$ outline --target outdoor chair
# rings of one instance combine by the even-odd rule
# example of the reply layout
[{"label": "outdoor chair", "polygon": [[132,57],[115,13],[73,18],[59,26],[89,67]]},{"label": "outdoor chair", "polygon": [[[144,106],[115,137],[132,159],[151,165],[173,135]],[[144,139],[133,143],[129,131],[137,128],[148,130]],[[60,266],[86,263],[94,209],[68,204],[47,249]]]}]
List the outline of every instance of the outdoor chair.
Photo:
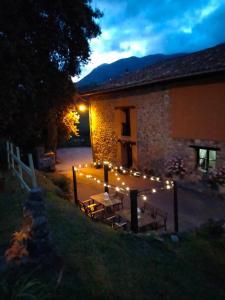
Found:
[{"label": "outdoor chair", "polygon": [[105,217],[105,209],[103,208],[99,208],[100,206],[102,207],[101,205],[97,205],[93,210],[92,207],[87,207],[86,211],[86,215],[90,217],[91,219],[96,220],[103,220]]},{"label": "outdoor chair", "polygon": [[79,201],[79,207],[82,212],[86,213],[86,210],[88,206],[95,208],[93,207],[96,206],[96,205],[92,199],[87,200]]},{"label": "outdoor chair", "polygon": [[146,202],[144,206],[144,209],[150,212],[151,217],[156,220],[156,221],[152,223],[152,227],[153,225],[154,229],[157,229],[164,228],[166,232],[167,228],[167,213],[164,212],[158,208],[157,208],[153,206],[147,202]]},{"label": "outdoor chair", "polygon": [[128,223],[119,216],[115,215],[108,217],[104,219],[104,222],[112,227],[112,228],[116,230],[121,229],[126,229]]},{"label": "outdoor chair", "polygon": [[124,205],[124,194],[120,193],[116,191],[117,192],[115,192],[111,194],[110,193],[110,198],[114,199],[118,199],[121,200],[121,203],[114,205],[113,208],[115,210],[123,209]]}]

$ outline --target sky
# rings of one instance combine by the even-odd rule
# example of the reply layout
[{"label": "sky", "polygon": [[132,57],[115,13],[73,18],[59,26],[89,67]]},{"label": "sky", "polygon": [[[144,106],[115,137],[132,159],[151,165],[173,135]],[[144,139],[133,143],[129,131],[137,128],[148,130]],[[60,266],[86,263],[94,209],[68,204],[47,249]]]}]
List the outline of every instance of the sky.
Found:
[{"label": "sky", "polygon": [[92,39],[90,43],[92,53],[88,64],[82,67],[82,71],[80,77],[73,78],[74,82],[80,80],[98,66],[104,63],[111,63],[119,59],[134,56],[141,57],[146,55],[159,53],[168,54],[183,52],[192,52],[216,45],[225,41],[225,0],[92,0],[92,7],[100,9],[104,15],[98,22],[101,28],[102,34],[98,38]]}]

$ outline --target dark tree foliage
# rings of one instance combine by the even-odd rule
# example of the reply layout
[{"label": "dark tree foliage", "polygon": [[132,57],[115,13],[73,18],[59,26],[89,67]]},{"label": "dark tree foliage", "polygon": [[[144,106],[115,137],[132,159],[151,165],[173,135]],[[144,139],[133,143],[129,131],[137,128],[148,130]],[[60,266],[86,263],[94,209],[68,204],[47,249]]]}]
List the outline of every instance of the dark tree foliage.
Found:
[{"label": "dark tree foliage", "polygon": [[100,29],[96,21],[101,15],[100,11],[92,9],[88,0],[0,0],[0,65],[1,69],[0,76],[0,137],[10,138],[23,148],[30,149],[37,145],[44,144],[49,148],[54,148],[56,138],[54,141],[55,131],[60,121],[62,111],[71,101],[76,92],[70,77],[80,73],[80,64],[87,63],[90,55],[89,41],[100,34]]}]

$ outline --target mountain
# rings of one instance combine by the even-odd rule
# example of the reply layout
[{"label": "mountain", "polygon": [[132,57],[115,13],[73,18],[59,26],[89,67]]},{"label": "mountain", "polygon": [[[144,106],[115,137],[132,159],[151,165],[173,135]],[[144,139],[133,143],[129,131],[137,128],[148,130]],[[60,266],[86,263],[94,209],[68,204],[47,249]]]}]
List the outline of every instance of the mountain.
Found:
[{"label": "mountain", "polygon": [[141,69],[155,63],[180,56],[185,55],[182,53],[178,53],[176,54],[168,55],[160,54],[150,55],[139,58],[134,56],[127,58],[118,60],[110,64],[103,64],[99,66],[93,70],[86,76],[78,82],[76,84],[78,89],[82,90],[100,85],[112,80],[119,76],[121,76],[127,73]]}]

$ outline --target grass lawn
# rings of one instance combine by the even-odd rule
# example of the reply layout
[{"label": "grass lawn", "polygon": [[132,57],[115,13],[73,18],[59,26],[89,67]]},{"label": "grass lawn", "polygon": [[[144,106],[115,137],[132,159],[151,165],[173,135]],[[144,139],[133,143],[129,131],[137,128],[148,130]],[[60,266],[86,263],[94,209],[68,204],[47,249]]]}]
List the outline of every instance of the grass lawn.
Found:
[{"label": "grass lawn", "polygon": [[[39,181],[44,189],[50,226],[58,252],[63,258],[65,265],[62,281],[56,291],[54,287],[55,283],[51,280],[47,283],[51,292],[49,299],[146,299],[225,299],[225,235],[213,225],[206,226],[197,232],[182,236],[179,243],[171,243],[168,236],[163,243],[149,236],[136,236],[128,233],[115,231],[99,223],[95,223],[88,219],[75,207],[67,200],[63,199],[59,190],[50,179],[40,174]],[[18,230],[22,215],[20,202],[26,196],[19,192],[20,188],[12,177],[8,176],[6,184],[6,192],[0,195],[0,250],[4,249],[9,241],[13,231]]]}]

